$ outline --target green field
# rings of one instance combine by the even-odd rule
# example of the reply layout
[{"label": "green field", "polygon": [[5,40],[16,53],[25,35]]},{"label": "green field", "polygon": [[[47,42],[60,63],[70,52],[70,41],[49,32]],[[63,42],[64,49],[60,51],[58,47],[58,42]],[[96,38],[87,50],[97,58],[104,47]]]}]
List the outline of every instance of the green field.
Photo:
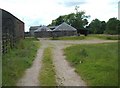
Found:
[{"label": "green field", "polygon": [[80,45],[76,45],[69,47],[64,50],[65,52],[66,58],[70,63],[74,68],[75,66],[75,70],[89,86],[117,86],[118,84],[118,43],[105,43],[101,44],[88,44]]},{"label": "green field", "polygon": [[2,62],[2,85],[5,86],[15,86],[19,78],[21,78],[21,77],[24,73],[25,70],[31,66],[34,59],[36,55],[37,50],[39,47],[39,42],[35,40],[37,39],[32,38],[27,38],[25,39],[20,41],[17,46],[16,48],[10,50],[7,54],[3,55]]},{"label": "green field", "polygon": [[86,37],[87,39],[92,38],[90,39],[94,38],[92,39],[96,38],[99,39],[112,40],[118,40],[119,36],[118,38],[118,35],[111,35],[99,34],[91,34]]},{"label": "green field", "polygon": [[85,36],[63,36],[65,37],[61,37],[49,38],[52,40],[81,40],[85,39]]},{"label": "green field", "polygon": [[87,36],[82,36],[84,35],[78,36],[69,36],[61,37],[49,38],[52,40],[86,40],[97,39],[110,40],[118,40],[118,35],[111,35],[97,34],[90,34]]},{"label": "green field", "polygon": [[42,67],[40,73],[40,77],[39,78],[41,87],[42,86],[56,86],[56,82],[55,71],[52,59],[53,58],[52,55],[52,51],[50,47],[46,48],[45,48],[43,56],[42,65]]}]

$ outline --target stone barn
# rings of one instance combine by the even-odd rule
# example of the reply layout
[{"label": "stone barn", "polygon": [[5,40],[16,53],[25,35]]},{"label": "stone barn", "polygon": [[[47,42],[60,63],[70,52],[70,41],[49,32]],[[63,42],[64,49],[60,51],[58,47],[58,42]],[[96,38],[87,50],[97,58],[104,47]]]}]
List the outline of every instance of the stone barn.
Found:
[{"label": "stone barn", "polygon": [[77,29],[76,29],[68,24],[64,22],[58,26],[52,31],[52,35],[55,36],[59,37],[62,36],[72,36],[77,35]]},{"label": "stone barn", "polygon": [[47,37],[51,37],[52,30],[49,28],[45,26],[43,26],[34,31],[34,36],[37,37],[41,37],[42,38]]}]

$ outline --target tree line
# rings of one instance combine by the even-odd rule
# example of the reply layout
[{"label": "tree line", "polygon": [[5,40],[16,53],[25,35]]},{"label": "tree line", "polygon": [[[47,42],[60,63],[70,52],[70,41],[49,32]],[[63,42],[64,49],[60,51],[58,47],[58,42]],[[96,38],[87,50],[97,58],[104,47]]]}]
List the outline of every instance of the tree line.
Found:
[{"label": "tree line", "polygon": [[98,20],[100,19],[95,19],[91,21],[91,23],[86,27],[89,29],[89,33],[94,34],[118,34],[120,31],[120,21],[116,18],[110,18],[107,22],[103,21]]},{"label": "tree line", "polygon": [[80,31],[81,30],[88,30],[90,34],[118,34],[120,31],[120,21],[116,18],[110,18],[107,22],[103,21],[101,21],[98,19],[97,18],[91,21],[91,23],[88,22],[88,18],[91,17],[84,14],[86,13],[83,11],[78,11],[79,6],[78,8],[78,6],[75,7],[76,13],[72,13],[65,15],[60,16],[56,19],[51,21],[53,22],[52,23],[48,25],[51,26],[57,26],[64,22],[65,22],[77,29],[78,34]]}]

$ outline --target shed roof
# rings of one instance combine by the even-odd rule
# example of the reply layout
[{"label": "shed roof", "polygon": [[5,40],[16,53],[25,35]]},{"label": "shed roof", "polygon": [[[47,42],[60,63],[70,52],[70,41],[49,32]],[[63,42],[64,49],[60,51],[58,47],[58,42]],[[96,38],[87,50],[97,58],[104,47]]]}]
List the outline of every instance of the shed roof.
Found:
[{"label": "shed roof", "polygon": [[51,29],[45,26],[43,26],[41,27],[34,31],[34,32],[45,31],[51,31]]},{"label": "shed roof", "polygon": [[39,26],[32,26],[28,29],[31,30],[36,30],[41,27]]},{"label": "shed roof", "polygon": [[56,27],[53,31],[75,31],[78,30],[68,24],[64,22],[63,23]]},{"label": "shed roof", "polygon": [[58,26],[48,26],[48,28],[51,28],[49,29],[53,30]]},{"label": "shed roof", "polygon": [[[7,18],[10,16],[14,17],[15,18],[21,22],[24,23],[23,21],[19,19],[15,16],[9,12],[1,8],[0,7],[0,11],[3,11],[2,14],[6,15]],[[6,13],[7,13],[8,14],[6,14]],[[9,15],[9,16],[8,17],[8,15]]]}]

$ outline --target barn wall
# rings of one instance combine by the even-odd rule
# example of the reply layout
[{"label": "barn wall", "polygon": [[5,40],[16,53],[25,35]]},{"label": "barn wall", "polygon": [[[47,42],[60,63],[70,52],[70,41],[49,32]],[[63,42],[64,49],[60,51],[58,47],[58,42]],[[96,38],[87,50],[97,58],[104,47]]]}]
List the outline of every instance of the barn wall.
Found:
[{"label": "barn wall", "polygon": [[63,37],[61,36],[73,36],[77,34],[77,31],[53,31],[52,35],[53,33],[53,36]]},{"label": "barn wall", "polygon": [[4,10],[2,10],[2,49],[3,51],[1,52],[5,53],[11,48],[15,47],[17,42],[18,40],[19,42],[19,40],[24,38],[24,23],[20,20],[14,16],[10,13]]},{"label": "barn wall", "polygon": [[33,36],[34,36],[34,33],[35,29],[30,29],[30,35]]},{"label": "barn wall", "polygon": [[52,36],[51,31],[42,31],[38,32],[33,33],[35,34],[35,37],[45,38],[46,37],[51,37]]}]

